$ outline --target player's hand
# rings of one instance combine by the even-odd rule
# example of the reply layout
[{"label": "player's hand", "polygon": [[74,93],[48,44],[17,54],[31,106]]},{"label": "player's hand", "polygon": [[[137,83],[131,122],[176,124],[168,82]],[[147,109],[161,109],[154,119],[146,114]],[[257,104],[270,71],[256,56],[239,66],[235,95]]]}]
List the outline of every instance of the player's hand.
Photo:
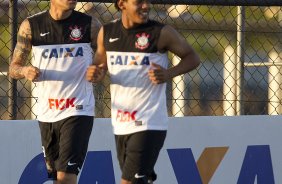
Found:
[{"label": "player's hand", "polygon": [[100,65],[91,65],[87,68],[86,75],[86,80],[88,80],[90,82],[97,83],[103,80],[103,79],[105,75],[107,70],[106,69],[104,65],[102,64]]},{"label": "player's hand", "polygon": [[40,71],[37,67],[31,66],[24,66],[21,71],[22,75],[24,75],[24,77],[28,80],[33,81],[37,81],[37,79],[38,79],[40,75]]},{"label": "player's hand", "polygon": [[149,78],[153,84],[160,84],[165,82],[169,79],[169,75],[166,69],[159,65],[154,63],[151,63],[151,70],[150,68],[148,72]]}]

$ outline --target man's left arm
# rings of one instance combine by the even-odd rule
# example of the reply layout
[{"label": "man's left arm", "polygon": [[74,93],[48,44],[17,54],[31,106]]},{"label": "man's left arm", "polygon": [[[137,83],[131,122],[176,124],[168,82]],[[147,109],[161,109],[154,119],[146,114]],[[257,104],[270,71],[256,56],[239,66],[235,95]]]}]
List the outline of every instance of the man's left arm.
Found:
[{"label": "man's left arm", "polygon": [[168,25],[167,25],[161,30],[160,39],[159,37],[158,47],[159,51],[169,51],[174,54],[180,58],[180,62],[175,66],[172,67],[168,69],[166,69],[156,64],[152,63],[153,69],[150,69],[148,74],[151,81],[155,84],[163,83],[179,75],[184,74],[193,70],[199,66],[200,62],[199,56],[198,55],[194,50],[187,42],[185,38],[181,35],[175,29]]}]

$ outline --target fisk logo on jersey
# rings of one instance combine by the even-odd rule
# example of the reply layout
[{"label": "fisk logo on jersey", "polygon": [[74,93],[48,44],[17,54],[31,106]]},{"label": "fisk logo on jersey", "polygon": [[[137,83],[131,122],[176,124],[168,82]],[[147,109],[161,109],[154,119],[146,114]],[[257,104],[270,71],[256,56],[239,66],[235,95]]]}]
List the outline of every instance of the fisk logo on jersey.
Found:
[{"label": "fisk logo on jersey", "polygon": [[150,61],[149,56],[142,56],[126,55],[123,56],[119,55],[111,55],[110,57],[110,61],[111,65],[150,65]]},{"label": "fisk logo on jersey", "polygon": [[134,121],[136,119],[135,116],[137,112],[137,111],[130,112],[128,111],[124,111],[119,109],[117,112],[116,120],[120,122],[127,122]]},{"label": "fisk logo on jersey", "polygon": [[62,99],[48,99],[49,104],[49,108],[51,109],[62,110],[68,108],[76,106],[74,104],[74,102],[76,98],[70,98],[64,99],[64,98]]},{"label": "fisk logo on jersey", "polygon": [[59,48],[47,49],[43,50],[42,55],[42,57],[46,59],[49,58],[59,58],[74,57],[83,56],[83,48],[81,47],[66,47],[64,48]]}]

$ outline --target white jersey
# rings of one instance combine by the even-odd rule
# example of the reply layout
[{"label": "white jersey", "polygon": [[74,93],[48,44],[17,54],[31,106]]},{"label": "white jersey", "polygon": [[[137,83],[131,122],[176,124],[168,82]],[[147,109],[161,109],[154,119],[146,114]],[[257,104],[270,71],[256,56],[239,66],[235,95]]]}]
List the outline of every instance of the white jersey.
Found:
[{"label": "white jersey", "polygon": [[[36,86],[34,90],[34,96],[38,97],[37,100],[38,103],[36,107],[37,108],[38,120],[44,122],[55,122],[71,116],[80,115],[94,116],[94,110],[95,102],[92,83],[88,82],[85,78],[86,69],[92,62],[92,56],[93,52],[90,43],[89,28],[91,21],[88,16],[81,15],[79,12],[73,12],[69,19],[63,23],[51,19],[48,12],[44,12],[40,14],[29,18],[32,30],[32,58],[32,65],[40,69],[40,76],[36,82]],[[63,30],[66,26],[70,30]],[[80,20],[79,24],[77,20]]]},{"label": "white jersey", "polygon": [[105,35],[104,40],[107,57],[107,64],[110,75],[111,83],[111,108],[112,122],[114,134],[119,135],[129,134],[146,130],[167,130],[168,124],[168,120],[166,98],[166,83],[154,85],[150,80],[148,74],[152,62],[166,68],[168,67],[168,58],[166,53],[161,53],[156,50],[156,46],[158,35],[162,27],[162,24],[155,24],[152,29],[150,25],[156,22],[150,22],[144,27],[133,30],[118,29],[121,28],[121,21],[108,24],[104,28]]}]

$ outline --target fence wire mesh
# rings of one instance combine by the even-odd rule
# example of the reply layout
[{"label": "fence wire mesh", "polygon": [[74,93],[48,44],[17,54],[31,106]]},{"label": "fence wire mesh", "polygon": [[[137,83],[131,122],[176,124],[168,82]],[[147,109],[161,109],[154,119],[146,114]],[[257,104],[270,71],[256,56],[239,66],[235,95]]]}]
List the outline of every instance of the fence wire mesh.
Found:
[{"label": "fence wire mesh", "polygon": [[[167,3],[162,4],[153,4],[151,9],[150,18],[173,26],[180,32],[193,47],[201,58],[201,64],[195,71],[179,76],[168,82],[167,93],[167,105],[170,116],[241,115],[281,114],[282,110],[281,102],[282,92],[282,9],[279,3],[275,6],[235,6],[231,3],[226,5],[196,5]],[[16,81],[8,78],[8,70],[17,30],[13,31],[26,17],[49,8],[49,1],[18,1],[15,5],[14,1],[0,0],[0,119],[33,119],[37,117],[35,112],[37,98],[33,91],[36,85],[23,79]],[[104,2],[78,2],[76,9],[83,12],[96,16],[103,24],[121,16],[112,3]],[[96,97],[96,117],[110,117],[110,84],[109,75],[102,83],[94,84],[94,90]],[[169,54],[172,66],[178,63],[178,59],[175,55]]]}]

